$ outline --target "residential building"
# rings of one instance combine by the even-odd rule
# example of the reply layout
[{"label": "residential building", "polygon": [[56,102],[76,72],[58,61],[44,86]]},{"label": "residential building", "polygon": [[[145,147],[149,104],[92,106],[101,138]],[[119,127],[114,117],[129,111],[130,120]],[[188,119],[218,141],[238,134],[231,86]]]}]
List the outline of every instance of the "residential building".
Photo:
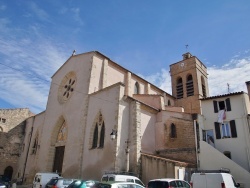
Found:
[{"label": "residential building", "polygon": [[199,136],[200,140],[198,157],[199,159],[199,164],[197,168],[209,170],[221,168],[225,168],[229,169],[238,182],[246,187],[250,187],[250,147],[250,130],[249,117],[250,111],[249,94],[242,92],[235,92],[222,95],[208,97],[201,100],[201,104],[202,114],[199,119]]}]

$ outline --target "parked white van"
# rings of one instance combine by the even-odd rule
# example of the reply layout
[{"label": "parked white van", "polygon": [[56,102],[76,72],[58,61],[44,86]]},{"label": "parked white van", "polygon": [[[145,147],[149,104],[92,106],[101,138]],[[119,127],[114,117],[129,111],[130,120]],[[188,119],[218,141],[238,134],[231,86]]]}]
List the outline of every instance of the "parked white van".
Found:
[{"label": "parked white van", "polygon": [[45,188],[46,185],[50,180],[51,179],[55,177],[61,177],[56,173],[36,173],[36,174],[33,181],[33,188]]},{"label": "parked white van", "polygon": [[191,177],[190,186],[191,184],[192,188],[233,188],[240,187],[240,184],[236,183],[233,177],[230,173],[211,173],[201,172],[199,173],[193,173]]},{"label": "parked white van", "polygon": [[144,187],[146,186],[143,183],[138,177],[130,175],[116,174],[104,174],[101,179],[101,182],[119,181],[122,182],[131,182],[136,183],[143,186]]}]

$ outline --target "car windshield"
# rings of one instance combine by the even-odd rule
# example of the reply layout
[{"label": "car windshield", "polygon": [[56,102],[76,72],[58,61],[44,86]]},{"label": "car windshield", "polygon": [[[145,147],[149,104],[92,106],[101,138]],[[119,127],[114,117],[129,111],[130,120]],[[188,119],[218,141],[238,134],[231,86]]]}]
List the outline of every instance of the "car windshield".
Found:
[{"label": "car windshield", "polygon": [[95,188],[111,188],[111,185],[107,184],[99,183],[95,185]]},{"label": "car windshield", "polygon": [[63,179],[63,185],[68,185],[74,180],[71,179]]},{"label": "car windshield", "polygon": [[152,181],[148,183],[148,188],[168,188],[169,187],[169,183],[164,181]]},{"label": "car windshield", "polygon": [[58,179],[57,178],[53,178],[46,184],[49,185],[55,185],[58,181]]}]

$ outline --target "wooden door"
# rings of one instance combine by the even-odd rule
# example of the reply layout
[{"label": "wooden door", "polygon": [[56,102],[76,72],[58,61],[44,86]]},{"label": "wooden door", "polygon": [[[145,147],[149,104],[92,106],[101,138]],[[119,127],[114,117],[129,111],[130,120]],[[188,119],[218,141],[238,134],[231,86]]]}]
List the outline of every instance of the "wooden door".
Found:
[{"label": "wooden door", "polygon": [[64,154],[65,146],[58,146],[60,147],[56,147],[56,150],[54,159],[53,172],[56,172],[61,174],[62,173],[62,169]]}]

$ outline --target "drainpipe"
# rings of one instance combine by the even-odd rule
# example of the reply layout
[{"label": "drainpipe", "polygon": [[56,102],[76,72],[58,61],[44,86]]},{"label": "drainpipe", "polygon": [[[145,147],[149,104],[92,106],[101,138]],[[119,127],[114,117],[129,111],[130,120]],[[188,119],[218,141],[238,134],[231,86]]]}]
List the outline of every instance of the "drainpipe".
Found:
[{"label": "drainpipe", "polygon": [[[33,119],[32,124],[31,130],[29,134],[30,138],[29,139],[28,147],[25,160],[23,173],[22,177],[21,184],[23,184],[25,174],[26,168],[28,157],[29,152],[30,148],[31,141],[33,132],[33,128],[35,116],[31,118]],[[25,122],[26,124],[26,119]]]}]

